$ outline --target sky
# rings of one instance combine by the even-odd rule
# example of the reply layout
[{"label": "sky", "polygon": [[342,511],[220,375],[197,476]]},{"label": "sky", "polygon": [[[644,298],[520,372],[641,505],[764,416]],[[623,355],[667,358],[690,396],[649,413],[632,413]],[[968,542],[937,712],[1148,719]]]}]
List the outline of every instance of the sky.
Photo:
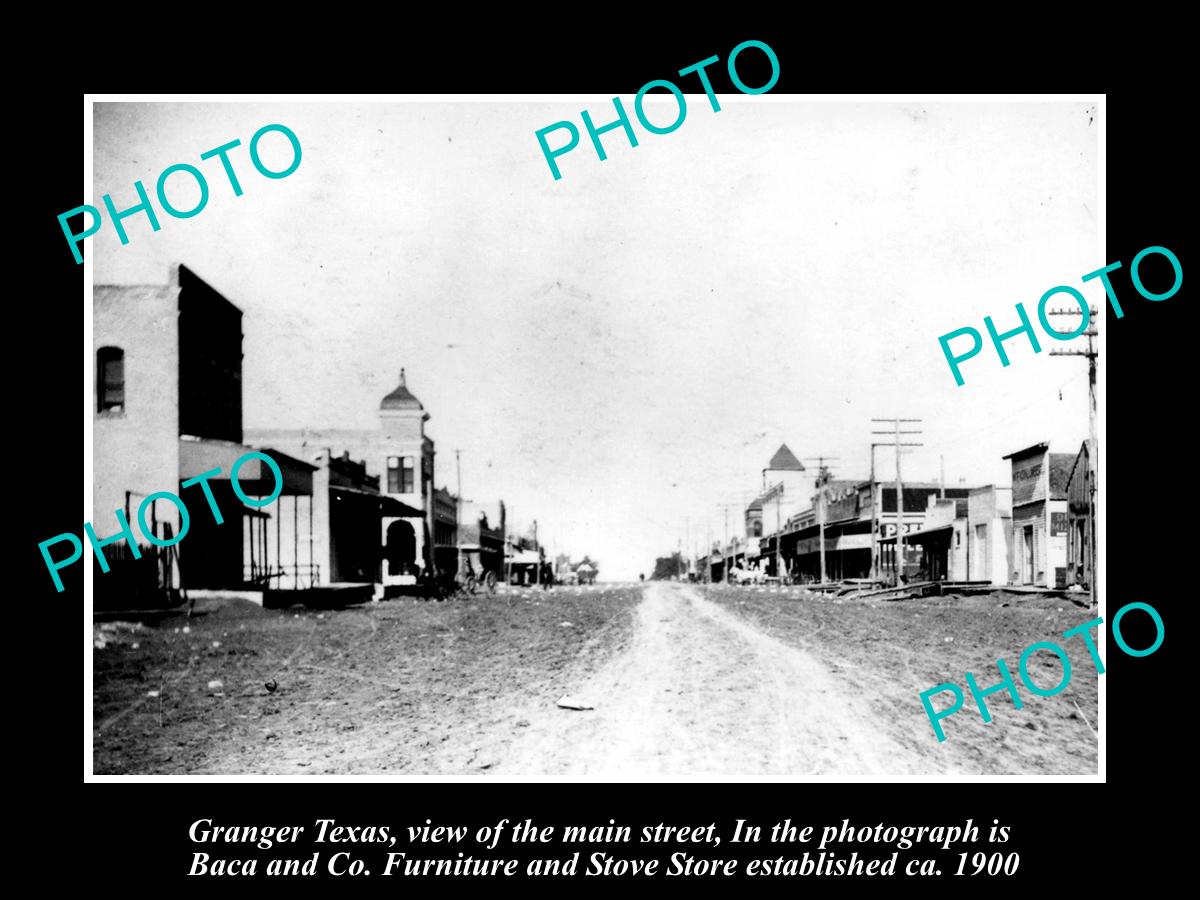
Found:
[{"label": "sky", "polygon": [[[549,550],[598,560],[602,579],[627,579],[652,570],[655,558],[724,535],[724,504],[747,502],[761,486],[761,469],[782,442],[803,459],[826,456],[836,478],[867,478],[874,417],[920,418],[921,443],[902,458],[904,478],[974,485],[1011,483],[1005,454],[1047,440],[1055,451],[1075,452],[1088,433],[1087,360],[1047,352],[1081,346],[1038,335],[1044,351],[1035,355],[1024,336],[1006,342],[1012,365],[1003,368],[991,346],[962,366],[966,384],[956,386],[937,338],[963,326],[1014,328],[1020,301],[1036,324],[1037,301],[1050,287],[1069,284],[1103,309],[1103,287],[1080,277],[1104,265],[1099,240],[1099,149],[1095,105],[1076,102],[975,103],[805,102],[779,96],[724,97],[716,114],[703,95],[688,95],[688,116],[673,134],[652,135],[635,123],[636,149],[618,129],[603,136],[608,160],[597,159],[578,115],[586,107],[598,124],[613,119],[611,98],[550,98],[536,102],[98,103],[94,106],[94,203],[109,192],[118,210],[135,204],[137,178],[152,192],[160,171],[181,161],[201,168],[210,187],[208,206],[187,220],[160,214],[158,233],[140,215],[124,220],[130,243],[122,246],[109,222],[88,243],[97,284],[165,284],[170,263],[183,262],[244,311],[244,427],[374,428],[380,401],[406,370],[409,387],[431,415],[426,431],[437,443],[436,483],[455,488],[454,450],[461,450],[463,495],[483,503],[502,498],[519,529],[535,520]],[[246,152],[254,131],[273,122],[291,127],[302,145],[301,165],[285,179],[259,176]],[[583,134],[579,147],[558,159],[563,178],[554,181],[534,132],[559,120],[573,120]],[[229,155],[245,193],[235,198],[218,161],[199,154],[237,138],[243,143]],[[260,144],[265,164],[280,170],[291,160],[287,140],[271,133]],[[190,208],[199,194],[186,175],[174,175],[166,190],[177,208]],[[647,101],[651,121],[670,122],[675,100]],[[876,465],[894,475],[894,451],[880,449]]]}]

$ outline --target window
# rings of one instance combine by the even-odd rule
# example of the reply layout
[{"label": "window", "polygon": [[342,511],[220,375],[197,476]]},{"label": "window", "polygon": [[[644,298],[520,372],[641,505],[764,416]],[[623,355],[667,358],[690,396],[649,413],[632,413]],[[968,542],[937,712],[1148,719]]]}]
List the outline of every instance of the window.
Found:
[{"label": "window", "polygon": [[124,379],[123,350],[116,347],[102,347],[97,352],[97,388],[98,412],[108,411],[122,412],[124,407]]},{"label": "window", "polygon": [[387,493],[414,493],[414,466],[412,457],[388,457],[387,476]]}]

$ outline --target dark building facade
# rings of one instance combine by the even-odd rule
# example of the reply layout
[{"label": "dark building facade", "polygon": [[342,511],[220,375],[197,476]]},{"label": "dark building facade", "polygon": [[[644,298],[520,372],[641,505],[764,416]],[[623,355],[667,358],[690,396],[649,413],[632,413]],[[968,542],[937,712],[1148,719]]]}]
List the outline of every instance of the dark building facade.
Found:
[{"label": "dark building facade", "polygon": [[243,440],[242,399],[242,311],[184,266],[180,264],[178,305],[179,315],[179,433],[239,443]]},{"label": "dark building facade", "polygon": [[1094,583],[1095,575],[1094,569],[1095,527],[1094,503],[1095,485],[1088,444],[1084,442],[1076,456],[1067,482],[1067,507],[1068,529],[1067,554],[1067,585],[1077,584],[1090,591]]}]

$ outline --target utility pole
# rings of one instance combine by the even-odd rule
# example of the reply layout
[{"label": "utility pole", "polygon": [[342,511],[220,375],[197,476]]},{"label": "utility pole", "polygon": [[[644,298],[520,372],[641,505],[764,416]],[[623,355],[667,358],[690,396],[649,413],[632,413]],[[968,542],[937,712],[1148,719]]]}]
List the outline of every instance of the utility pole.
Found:
[{"label": "utility pole", "polygon": [[741,508],[744,512],[744,502],[740,507],[736,504],[724,503],[717,506],[724,510],[725,534],[724,544],[722,546],[722,553],[723,567],[722,580],[727,582],[729,571],[729,527],[728,516],[730,508]]},{"label": "utility pole", "polygon": [[[783,534],[781,508],[782,497],[785,487],[785,483],[782,479],[773,490],[775,495],[777,526],[775,532],[775,572],[782,585],[783,582],[782,538]],[[764,502],[769,498],[766,475],[767,471],[805,471],[804,466],[800,461],[796,460],[797,465],[776,469],[769,466],[762,470],[763,490],[761,496]]]},{"label": "utility pole", "polygon": [[704,565],[705,565],[704,580],[705,584],[711,583],[712,534],[711,519],[706,519],[706,539]]},{"label": "utility pole", "polygon": [[825,486],[829,479],[829,469],[825,462],[838,459],[834,457],[816,456],[818,457],[805,457],[809,461],[816,461],[818,465],[817,487],[818,493],[819,550],[820,570],[821,585],[827,583],[827,577],[825,537],[826,514],[825,503]]},{"label": "utility pole", "polygon": [[[685,540],[683,546],[690,557],[692,550],[690,540],[690,519],[685,516]],[[683,568],[681,575],[681,580],[686,580],[691,568],[690,559],[685,560],[681,551],[681,565]]]},{"label": "utility pole", "polygon": [[[784,489],[784,484],[780,482],[769,489],[765,487],[758,499],[765,503],[774,498],[776,507],[775,552],[775,563],[776,575],[782,578],[782,567],[781,544],[782,534],[781,499]],[[764,513],[764,531],[765,529],[765,511]],[[765,469],[764,471],[764,485],[765,481]]]},{"label": "utility pole", "polygon": [[[881,520],[882,491],[876,491],[875,448],[882,446],[893,446],[895,442],[888,441],[884,442],[871,442],[871,450],[870,467],[872,520],[871,518],[872,538],[871,546],[872,560],[871,579],[878,582],[880,576],[878,561],[878,531]],[[902,442],[899,447],[917,447],[924,445],[920,443]]]},{"label": "utility pole", "polygon": [[895,584],[900,586],[905,566],[902,480],[901,471],[901,456],[902,450],[901,435],[922,434],[921,429],[901,430],[900,423],[918,423],[923,420],[919,418],[873,418],[872,422],[885,422],[894,425],[894,431],[873,431],[874,434],[893,434],[896,453],[896,489],[897,511],[896,552],[896,563]]},{"label": "utility pole", "polygon": [[538,528],[537,521],[535,518],[533,525],[534,550],[538,560],[535,564],[535,577],[534,586],[536,587],[540,585],[541,554],[540,545],[538,542]]},{"label": "utility pole", "polygon": [[507,530],[508,518],[505,514],[503,523],[504,527],[503,544],[504,582],[506,592],[511,584],[511,559],[510,536]]},{"label": "utility pole", "polygon": [[455,542],[457,546],[457,573],[461,579],[463,572],[462,539],[461,530],[461,519],[462,491],[460,450],[455,448],[457,485]]},{"label": "utility pole", "polygon": [[783,534],[781,516],[781,499],[783,491],[782,483],[780,489],[776,496],[776,520],[775,543],[776,557],[775,574],[780,580],[780,584],[783,584],[782,557],[782,538]]},{"label": "utility pole", "polygon": [[[1095,345],[1095,339],[1098,335],[1096,328],[1098,310],[1089,307],[1089,318],[1088,327],[1083,333],[1088,339],[1087,350],[1050,350],[1050,356],[1086,356],[1089,364],[1089,504],[1089,554],[1091,562],[1090,586],[1092,608],[1097,606],[1096,511],[1097,474],[1098,470],[1098,450],[1096,428],[1097,406],[1097,366],[1098,350]],[[1082,315],[1082,309],[1075,308],[1067,310],[1049,310],[1047,315]]]},{"label": "utility pole", "polygon": [[729,507],[725,506],[724,510],[725,528],[725,535],[722,547],[723,571],[723,580],[728,583],[729,570],[728,553],[729,548],[728,533],[728,511]]}]

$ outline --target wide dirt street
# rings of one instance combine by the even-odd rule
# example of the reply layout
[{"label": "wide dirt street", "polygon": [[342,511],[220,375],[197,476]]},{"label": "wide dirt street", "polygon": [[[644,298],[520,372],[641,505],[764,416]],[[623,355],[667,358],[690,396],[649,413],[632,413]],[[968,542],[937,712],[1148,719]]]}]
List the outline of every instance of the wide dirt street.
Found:
[{"label": "wide dirt street", "polygon": [[[995,720],[984,725],[968,694],[962,711],[944,721],[948,741],[937,743],[919,700],[920,691],[973,670],[983,687],[997,683],[996,658],[1014,663],[1023,648],[1095,617],[1066,599],[1004,594],[887,602],[817,595],[797,588],[748,588],[652,583],[640,585],[507,591],[495,597],[443,603],[397,600],[338,611],[263,610],[241,601],[204,601],[190,621],[181,616],[95,625],[93,708],[94,763],[97,774],[135,773],[551,776],[612,779],[741,776],[929,776],[937,774],[1086,774],[1096,772],[1097,678],[1081,642],[1062,642],[1071,655],[1073,677],[1066,691],[1046,699],[1025,692],[1020,710],[1001,692],[987,698]],[[1036,683],[1053,687],[1062,673],[1052,655],[1038,654],[1029,668]],[[577,711],[556,705],[565,696],[595,708]]]},{"label": "wide dirt street", "polygon": [[596,712],[574,716],[542,715],[506,768],[518,771],[618,778],[633,773],[654,777],[733,774],[794,776],[825,775],[903,775],[920,773],[922,758],[888,738],[853,686],[834,677],[813,655],[780,642],[702,595],[691,585],[651,583],[638,610],[633,644],[579,689],[580,698],[596,700]]}]

